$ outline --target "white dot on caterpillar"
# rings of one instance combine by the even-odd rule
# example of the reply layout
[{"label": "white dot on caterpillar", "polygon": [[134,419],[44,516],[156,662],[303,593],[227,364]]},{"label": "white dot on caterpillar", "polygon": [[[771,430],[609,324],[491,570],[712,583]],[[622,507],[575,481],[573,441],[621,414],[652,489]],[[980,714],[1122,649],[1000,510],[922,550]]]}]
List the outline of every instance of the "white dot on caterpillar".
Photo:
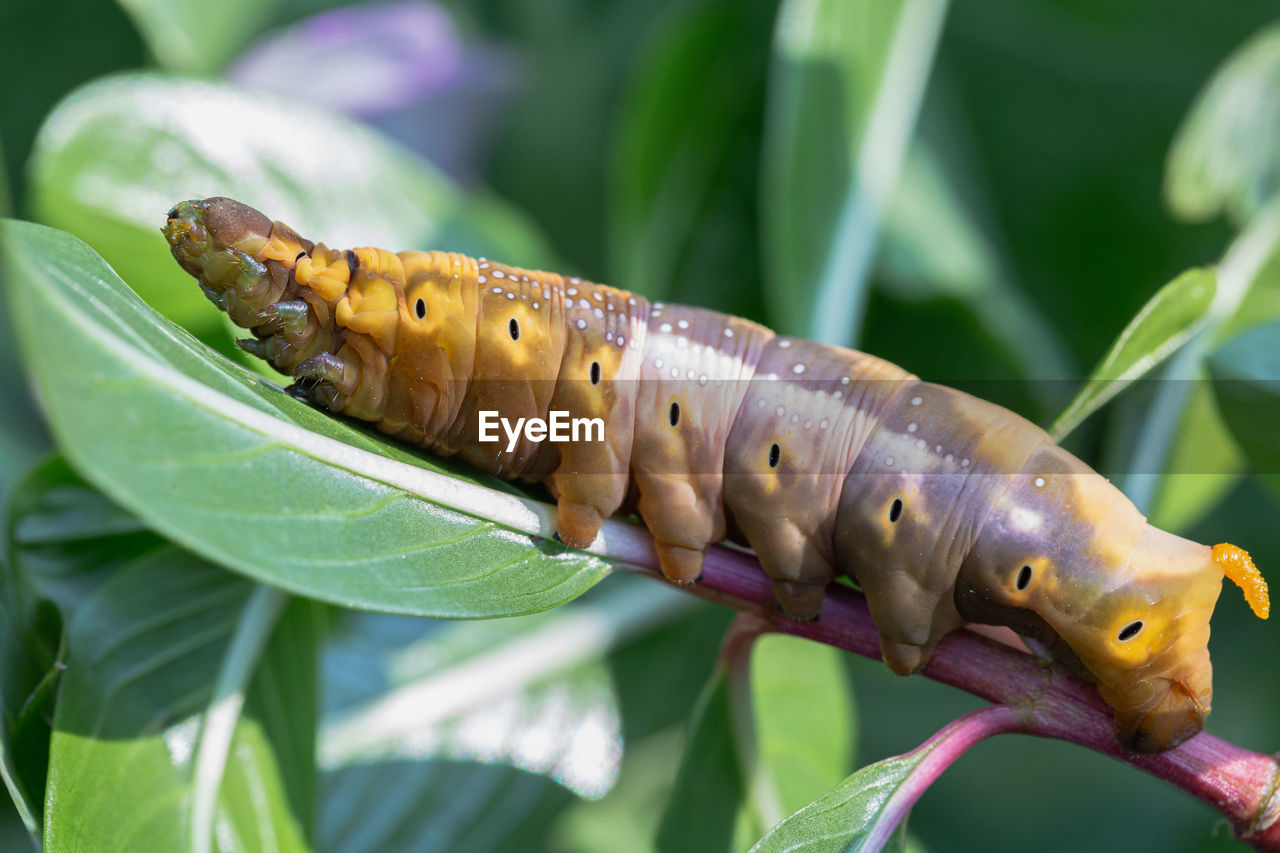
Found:
[{"label": "white dot on caterpillar", "polygon": [[813,420],[807,420],[804,425],[804,429],[808,430],[812,428],[813,424]]},{"label": "white dot on caterpillar", "polygon": [[661,309],[656,309],[651,312],[651,317],[656,318],[661,317],[662,313]]},{"label": "white dot on caterpillar", "polygon": [[576,296],[578,292],[576,288],[571,287],[566,289],[566,294],[570,296]]},{"label": "white dot on caterpillar", "polygon": [[614,304],[610,302],[611,303],[607,303],[606,308],[609,312],[614,312],[615,308]]},{"label": "white dot on caterpillar", "polygon": [[916,445],[917,449],[923,449],[926,445],[924,439],[918,440]]},{"label": "white dot on caterpillar", "polygon": [[599,308],[594,309],[594,315],[601,320],[604,316],[604,312]]},{"label": "white dot on caterpillar", "polygon": [[539,310],[540,306],[539,302],[536,301],[532,303],[532,305],[533,310]]},{"label": "white dot on caterpillar", "polygon": [[673,366],[670,370],[670,374],[672,378],[678,378],[679,374],[679,369]]},{"label": "white dot on caterpillar", "polygon": [[765,407],[767,404],[765,398],[757,398],[757,406],[761,408]]},{"label": "white dot on caterpillar", "polygon": [[607,331],[605,337],[606,342],[612,342],[614,339],[614,333],[611,331]]},{"label": "white dot on caterpillar", "polygon": [[922,398],[919,396],[917,396],[912,398],[910,402],[912,406],[920,406],[922,403]]},{"label": "white dot on caterpillar", "polygon": [[628,297],[628,304],[631,306],[637,306],[637,301],[635,297]]},{"label": "white dot on caterpillar", "polygon": [[729,338],[734,338],[734,333],[731,328],[724,328],[723,333],[724,337]]},{"label": "white dot on caterpillar", "polygon": [[700,374],[698,379],[700,386],[705,386],[708,381],[708,374]]},{"label": "white dot on caterpillar", "polygon": [[662,358],[655,358],[653,364],[656,369],[660,369],[664,366],[664,362]]},{"label": "white dot on caterpillar", "polygon": [[886,457],[886,466],[892,467],[895,461],[893,457]]},{"label": "white dot on caterpillar", "polygon": [[785,415],[785,407],[780,405],[776,409],[776,414],[779,418]]},{"label": "white dot on caterpillar", "polygon": [[653,308],[657,310],[661,310],[665,307],[665,303],[660,301],[653,303]]},{"label": "white dot on caterpillar", "polygon": [[541,293],[543,299],[550,299],[550,293],[549,289],[544,288]]},{"label": "white dot on caterpillar", "polygon": [[572,284],[579,284],[581,281],[581,279],[577,277],[571,277],[567,280]]},{"label": "white dot on caterpillar", "polygon": [[967,467],[970,465],[970,461],[968,458],[964,458],[961,463],[961,467]]},{"label": "white dot on caterpillar", "polygon": [[506,297],[510,300],[514,300],[515,298],[515,294],[511,292],[507,292]]},{"label": "white dot on caterpillar", "polygon": [[909,433],[915,433],[918,429],[918,424],[914,422],[908,423],[907,429]]},{"label": "white dot on caterpillar", "polygon": [[793,414],[791,418],[791,422],[794,424],[799,422],[799,415],[797,414]]},{"label": "white dot on caterpillar", "polygon": [[579,307],[583,310],[587,310],[591,307],[589,302],[585,298],[581,298],[578,303]]},{"label": "white dot on caterpillar", "polygon": [[839,400],[843,398],[843,391],[835,391],[832,396],[834,400]]},{"label": "white dot on caterpillar", "polygon": [[500,287],[496,287],[496,286],[492,288],[492,293],[496,294],[500,294],[502,292],[502,288]]},{"label": "white dot on caterpillar", "polygon": [[579,318],[575,323],[576,328],[580,330],[585,330],[587,327],[587,323],[585,319]]},{"label": "white dot on caterpillar", "polygon": [[953,454],[948,454],[943,458],[948,462],[953,462],[954,458]]},{"label": "white dot on caterpillar", "polygon": [[842,385],[846,385],[850,384],[851,379],[847,376],[845,376],[840,379]]},{"label": "white dot on caterpillar", "polygon": [[792,372],[798,375],[804,373],[806,368],[804,364],[800,363],[793,365]]},{"label": "white dot on caterpillar", "polygon": [[786,339],[779,340],[778,346],[785,349],[790,347],[792,343],[791,341]]},{"label": "white dot on caterpillar", "polygon": [[660,331],[664,333],[669,333],[672,331],[672,327],[670,323],[663,322],[659,327]]},{"label": "white dot on caterpillar", "polygon": [[604,297],[598,290],[591,295],[598,301],[603,301]]},{"label": "white dot on caterpillar", "polygon": [[696,375],[696,371],[691,368],[687,370],[686,378],[690,380],[694,379]]},{"label": "white dot on caterpillar", "polygon": [[1042,477],[1036,477],[1034,481],[1035,487],[1039,488],[1043,488],[1045,485],[1045,479]]},{"label": "white dot on caterpillar", "polygon": [[677,348],[688,348],[688,339],[684,336],[679,336],[677,339]]},{"label": "white dot on caterpillar", "polygon": [[935,448],[935,453],[941,453],[942,447],[941,445],[936,445]]},{"label": "white dot on caterpillar", "polygon": [[483,275],[479,275],[477,281],[478,279],[478,283],[483,284],[487,282],[487,278]]},{"label": "white dot on caterpillar", "polygon": [[822,418],[819,423],[819,427],[822,429],[828,429],[829,425],[829,420],[826,418]]},{"label": "white dot on caterpillar", "polygon": [[680,319],[677,323],[678,328],[683,329],[688,329],[690,325],[689,321],[686,319]]},{"label": "white dot on caterpillar", "polygon": [[478,268],[481,269],[487,269],[490,265],[486,262],[482,262],[478,264]]},{"label": "white dot on caterpillar", "polygon": [[505,274],[500,270],[495,269],[492,274],[495,279],[501,279],[505,278]]}]

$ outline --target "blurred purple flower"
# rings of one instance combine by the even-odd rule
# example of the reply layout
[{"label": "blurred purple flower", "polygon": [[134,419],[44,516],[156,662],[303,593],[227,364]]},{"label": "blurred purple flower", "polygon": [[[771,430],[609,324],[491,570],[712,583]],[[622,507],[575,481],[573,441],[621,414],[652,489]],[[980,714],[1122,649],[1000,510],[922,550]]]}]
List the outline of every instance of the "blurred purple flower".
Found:
[{"label": "blurred purple flower", "polygon": [[320,14],[260,38],[227,71],[228,78],[244,87],[300,99],[366,120],[418,152],[455,177],[468,182],[476,176],[482,145],[489,139],[493,119],[514,89],[517,67],[514,57],[497,46],[464,43],[448,10],[424,0],[401,0],[348,6]]}]

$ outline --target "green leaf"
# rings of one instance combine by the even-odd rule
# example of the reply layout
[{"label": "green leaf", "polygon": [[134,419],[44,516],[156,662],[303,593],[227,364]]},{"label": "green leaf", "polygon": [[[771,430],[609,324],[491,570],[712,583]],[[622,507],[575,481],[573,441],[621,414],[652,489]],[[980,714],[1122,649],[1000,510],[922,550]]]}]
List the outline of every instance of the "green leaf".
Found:
[{"label": "green leaf", "polygon": [[787,0],[780,7],[774,41],[762,176],[763,245],[770,310],[782,332],[809,336],[829,344],[850,345],[857,337],[880,224],[893,193],[931,66],[948,4],[943,0]]},{"label": "green leaf", "polygon": [[1214,390],[1205,370],[1194,381],[1187,405],[1169,451],[1165,471],[1156,492],[1150,514],[1150,524],[1176,533],[1188,529],[1221,502],[1237,483],[1247,467],[1245,458],[1221,417],[1214,399]]},{"label": "green leaf", "polygon": [[213,74],[219,71],[243,49],[269,19],[276,3],[269,0],[222,0],[213,4],[192,0],[116,0],[131,17],[159,65],[167,70],[203,74]]},{"label": "green leaf", "polygon": [[510,531],[551,534],[553,508],[439,474],[404,448],[312,410],[215,355],[146,307],[87,246],[66,234],[36,224],[5,223],[10,236],[21,341],[59,442],[77,469],[109,495],[171,539],[215,561],[299,594],[350,606],[447,617],[486,617],[544,610],[574,598],[609,571],[602,559]]},{"label": "green leaf", "polygon": [[[569,792],[594,800],[610,791],[621,764],[622,724],[613,678],[603,664],[620,644],[642,643],[655,626],[685,615],[689,598],[645,579],[624,576],[555,611],[511,619],[476,622],[432,622],[383,614],[343,613],[325,650],[326,717],[321,740],[321,761],[327,771],[318,837],[325,848],[338,850],[449,849],[508,849],[516,835],[522,848],[541,848],[539,836],[572,800]],[[670,673],[657,669],[641,682],[655,702],[669,701]],[[378,820],[370,820],[371,803],[379,803]]]},{"label": "green leaf", "polygon": [[614,159],[610,251],[613,283],[658,299],[677,294],[682,303],[714,306],[750,316],[759,314],[759,267],[756,255],[736,249],[754,242],[756,220],[748,190],[759,164],[756,143],[766,67],[758,44],[766,39],[772,10],[768,4],[717,1],[690,7],[661,29],[639,63],[621,110]]},{"label": "green leaf", "polygon": [[115,569],[165,542],[134,516],[119,507],[75,473],[62,456],[53,455],[32,470],[15,491],[9,510],[7,544],[9,561],[18,592],[24,599],[52,601],[68,619],[87,594]]},{"label": "green leaf", "polygon": [[1081,422],[1135,381],[1152,370],[1180,347],[1205,324],[1216,293],[1216,273],[1210,269],[1194,269],[1183,273],[1158,291],[1126,327],[1075,398],[1052,424],[1048,431],[1059,442]]},{"label": "green leaf", "polygon": [[[911,300],[947,298],[960,302],[985,332],[1013,359],[1029,382],[1029,389],[1050,412],[1065,402],[1057,397],[1060,383],[1033,380],[1058,380],[1072,376],[1072,362],[1059,332],[1011,279],[999,240],[987,232],[992,228],[978,215],[985,199],[972,200],[961,192],[962,178],[972,193],[973,176],[953,174],[935,146],[920,138],[909,147],[900,182],[885,219],[883,240],[878,258],[877,283],[895,296]],[[922,131],[927,140],[928,122]]]},{"label": "green leaf", "polygon": [[339,246],[379,245],[394,250],[445,247],[453,251],[492,256],[530,267],[544,266],[552,259],[535,232],[520,216],[490,201],[468,198],[432,166],[364,125],[295,101],[220,84],[146,74],[125,74],[90,83],[61,101],[44,124],[35,143],[31,170],[32,200],[38,219],[84,238],[152,306],[205,341],[231,343],[220,316],[174,263],[159,230],[166,212],[175,202],[207,194],[234,197],[292,226],[310,238]]},{"label": "green leaf", "polygon": [[1274,322],[1248,330],[1229,341],[1209,357],[1208,363],[1219,408],[1224,420],[1256,471],[1261,472],[1264,481],[1280,494],[1280,402],[1280,322]]},{"label": "green leaf", "polygon": [[1170,150],[1166,171],[1165,190],[1168,205],[1178,216],[1191,221],[1207,220],[1225,211],[1240,227],[1249,222],[1280,189],[1280,24],[1261,29],[1230,56],[1209,81],[1181,125]]},{"label": "green leaf", "polygon": [[37,839],[47,769],[53,699],[65,661],[63,624],[85,598],[116,567],[164,543],[74,474],[61,457],[53,456],[37,466],[16,486],[8,509],[3,566],[5,613],[0,647],[5,734],[0,749],[0,770],[30,830]]},{"label": "green leaf", "polygon": [[255,670],[244,708],[244,717],[256,721],[274,750],[288,806],[309,839],[314,826],[318,785],[316,767],[319,697],[319,654],[324,632],[325,617],[323,605],[307,599],[293,598],[288,604],[280,618]]},{"label": "green leaf", "polygon": [[738,753],[730,690],[725,667],[721,664],[711,676],[692,714],[689,733],[675,782],[667,802],[656,840],[658,851],[700,850],[709,852],[741,850],[744,843],[759,834],[747,808],[747,781]]},{"label": "green leaf", "polygon": [[771,634],[758,639],[751,655],[751,690],[758,754],[762,769],[771,781],[781,812],[763,823],[767,826],[809,802],[847,777],[851,766],[857,730],[856,710],[842,652],[834,648],[787,635]]},{"label": "green leaf", "polygon": [[256,654],[251,637],[261,624],[252,619],[255,603],[263,599],[251,584],[171,547],[130,563],[94,590],[75,616],[69,628],[68,664],[55,712],[45,812],[46,849],[84,848],[131,850],[207,849],[213,838],[194,836],[201,802],[213,804],[220,846],[243,850],[305,850],[297,819],[289,813],[272,747],[256,723],[227,712],[230,693],[215,689],[215,678],[226,688],[251,671]]},{"label": "green leaf", "polygon": [[831,791],[788,817],[769,831],[752,849],[752,853],[793,850],[850,851],[876,850],[896,828],[882,826],[879,819],[893,797],[928,754],[928,749],[922,749],[884,760],[860,769]]}]

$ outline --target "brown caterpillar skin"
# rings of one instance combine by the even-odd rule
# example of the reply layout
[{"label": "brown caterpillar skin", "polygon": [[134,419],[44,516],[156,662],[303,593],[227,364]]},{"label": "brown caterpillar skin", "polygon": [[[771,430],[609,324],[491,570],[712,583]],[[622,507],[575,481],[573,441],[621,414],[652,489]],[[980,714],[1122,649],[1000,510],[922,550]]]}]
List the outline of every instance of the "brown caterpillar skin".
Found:
[{"label": "brown caterpillar skin", "polygon": [[[1218,550],[1253,568],[1232,545],[1211,549],[1153,528],[1121,493],[1032,424],[1000,407],[919,379],[868,354],[775,335],[757,324],[708,310],[658,303],[602,285],[443,252],[333,251],[235,201],[215,197],[176,205],[164,229],[175,257],[219,307],[256,335],[243,346],[310,385],[315,400],[335,412],[374,422],[388,433],[505,477],[545,483],[558,502],[558,536],[578,548],[594,541],[604,517],[633,504],[653,535],[665,576],[680,584],[697,580],[706,549],[736,529],[756,551],[785,613],[796,619],[817,618],[827,584],[842,572],[860,583],[881,633],[883,658],[899,674],[919,671],[942,635],[970,621],[1006,625],[1047,644],[1068,664],[1095,681],[1116,714],[1117,737],[1130,751],[1158,753],[1199,732],[1213,695],[1207,633],[1226,565]],[[605,421],[604,441],[489,443],[479,441],[479,412],[493,409],[506,418],[545,417],[552,408]],[[1265,606],[1265,584],[1250,602]]]}]

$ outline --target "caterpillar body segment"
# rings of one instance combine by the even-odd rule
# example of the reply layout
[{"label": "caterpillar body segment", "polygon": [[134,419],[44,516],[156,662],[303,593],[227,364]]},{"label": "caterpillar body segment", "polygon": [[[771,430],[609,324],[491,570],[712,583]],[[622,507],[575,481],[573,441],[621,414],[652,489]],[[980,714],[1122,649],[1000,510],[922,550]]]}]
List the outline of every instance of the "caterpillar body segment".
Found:
[{"label": "caterpillar body segment", "polygon": [[[1129,750],[1158,753],[1198,733],[1212,701],[1208,624],[1225,573],[1245,588],[1256,613],[1267,613],[1266,584],[1244,552],[1226,545],[1209,548],[1151,527],[1124,495],[1027,421],[993,404],[920,379],[872,355],[776,335],[758,324],[709,310],[659,303],[603,285],[448,253],[329,249],[231,199],[212,198],[175,205],[163,230],[174,255],[214,303],[255,335],[244,346],[298,379],[300,388],[332,411],[374,422],[387,433],[508,478],[544,483],[558,502],[557,536],[573,547],[593,541],[604,518],[625,507],[637,510],[654,538],[664,575],[678,584],[697,580],[707,547],[733,532],[755,549],[783,608],[794,619],[818,618],[828,582],[843,573],[861,584],[880,633],[883,658],[899,674],[921,670],[941,637],[968,622],[1007,625],[1049,647],[1067,665],[1095,681],[1116,714],[1116,735]],[[527,429],[485,441],[486,416],[526,424],[559,411],[604,427],[599,437],[544,442]]]}]

